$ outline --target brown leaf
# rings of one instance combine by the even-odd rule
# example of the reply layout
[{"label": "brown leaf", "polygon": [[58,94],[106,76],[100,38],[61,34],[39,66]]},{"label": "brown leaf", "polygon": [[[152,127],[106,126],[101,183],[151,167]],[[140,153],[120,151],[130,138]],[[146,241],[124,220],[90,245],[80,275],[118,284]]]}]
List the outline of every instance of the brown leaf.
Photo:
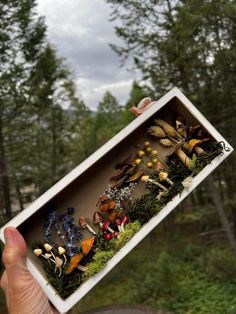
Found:
[{"label": "brown leaf", "polygon": [[144,172],[144,168],[140,168],[130,177],[129,178],[127,181],[128,182],[132,182],[137,180]]},{"label": "brown leaf", "polygon": [[115,181],[117,182],[110,187],[112,188],[118,188],[122,186],[126,181],[128,177],[126,174],[124,177],[117,181]]},{"label": "brown leaf", "polygon": [[110,180],[116,180],[121,178],[124,174],[124,169],[118,169],[112,176],[111,178],[110,176]]},{"label": "brown leaf", "polygon": [[131,153],[128,157],[121,162],[117,163],[117,168],[121,168],[121,167],[126,165],[129,164],[133,163],[134,159],[132,154]]},{"label": "brown leaf", "polygon": [[107,212],[115,208],[116,206],[116,202],[113,200],[108,200],[107,202],[103,203],[100,205],[99,206],[100,211],[105,212]]}]

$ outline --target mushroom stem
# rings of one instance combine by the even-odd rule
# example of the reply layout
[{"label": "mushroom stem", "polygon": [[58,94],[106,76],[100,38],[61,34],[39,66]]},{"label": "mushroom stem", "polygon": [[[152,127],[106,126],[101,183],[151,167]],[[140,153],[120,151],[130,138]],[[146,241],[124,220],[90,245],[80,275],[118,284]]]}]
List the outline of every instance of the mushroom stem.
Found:
[{"label": "mushroom stem", "polygon": [[195,146],[194,149],[198,156],[201,156],[205,154],[205,152],[201,147],[197,146]]},{"label": "mushroom stem", "polygon": [[89,267],[84,266],[80,264],[78,264],[77,267],[78,269],[84,272],[86,272],[88,268]]},{"label": "mushroom stem", "polygon": [[79,220],[80,227],[83,229],[87,228],[93,235],[96,235],[96,233],[88,223],[86,218],[84,217],[80,217]]},{"label": "mushroom stem", "polygon": [[48,258],[44,255],[42,254],[40,255],[46,259],[46,260],[50,260],[51,261],[55,264],[55,260],[51,259],[53,258]]},{"label": "mushroom stem", "polygon": [[94,235],[96,235],[96,233],[88,223],[86,226],[89,231]]},{"label": "mushroom stem", "polygon": [[149,176],[142,176],[141,179],[141,181],[146,182],[152,183],[152,184],[156,185],[162,189],[162,190],[167,191],[168,189],[164,186],[158,182],[154,181],[154,180],[149,178]]},{"label": "mushroom stem", "polygon": [[176,154],[185,166],[189,168],[189,164],[190,160],[186,154],[179,148],[180,149],[177,149],[175,153],[176,153]]},{"label": "mushroom stem", "polygon": [[152,179],[148,179],[148,183],[149,182],[153,184],[156,185],[165,191],[168,190],[168,189],[158,182],[157,182]]},{"label": "mushroom stem", "polygon": [[171,185],[175,184],[168,178],[168,173],[166,172],[160,172],[159,174],[159,178],[161,181],[165,181]]}]

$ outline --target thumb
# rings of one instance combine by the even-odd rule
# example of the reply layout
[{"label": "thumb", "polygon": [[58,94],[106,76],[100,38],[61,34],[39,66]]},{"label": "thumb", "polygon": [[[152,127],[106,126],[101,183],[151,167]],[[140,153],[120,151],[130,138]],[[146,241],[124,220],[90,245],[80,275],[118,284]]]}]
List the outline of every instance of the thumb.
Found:
[{"label": "thumb", "polygon": [[21,276],[27,272],[28,272],[26,265],[25,259],[26,255],[26,244],[23,238],[19,232],[15,228],[11,227],[7,227],[4,231],[5,242],[6,242],[4,250],[2,256],[3,262],[6,268],[7,275],[8,279],[9,280],[7,281],[12,283],[17,282],[17,279],[23,277]]}]

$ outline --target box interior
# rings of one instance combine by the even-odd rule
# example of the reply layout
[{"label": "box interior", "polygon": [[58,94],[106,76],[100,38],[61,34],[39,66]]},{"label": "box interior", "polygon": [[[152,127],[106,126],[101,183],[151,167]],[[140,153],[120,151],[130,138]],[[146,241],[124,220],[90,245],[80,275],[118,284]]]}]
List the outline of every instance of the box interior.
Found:
[{"label": "box interior", "polygon": [[[80,216],[84,216],[90,220],[92,226],[93,213],[97,210],[96,204],[99,197],[105,190],[108,187],[109,179],[114,172],[116,164],[128,157],[132,152],[135,157],[135,145],[138,144],[142,147],[145,140],[151,142],[152,147],[158,150],[158,154],[162,156],[163,159],[169,149],[161,146],[155,138],[148,135],[147,128],[153,124],[153,118],[161,118],[174,125],[175,118],[181,115],[185,117],[188,125],[195,125],[200,123],[198,121],[176,97],[175,97],[151,117],[106,154],[56,196],[47,204],[40,209],[33,215],[18,227],[26,241],[28,249],[28,256],[42,275],[46,278],[45,274],[42,268],[42,264],[38,258],[33,254],[31,246],[34,241],[43,241],[44,229],[44,225],[48,216],[48,212],[51,208],[55,208],[60,213],[65,213],[67,207],[74,207],[75,211],[74,218],[77,223]],[[144,186],[141,182],[135,190],[135,195],[139,196],[144,193]],[[92,237],[85,229],[84,233],[84,237]],[[59,242],[57,237],[57,242]]]}]

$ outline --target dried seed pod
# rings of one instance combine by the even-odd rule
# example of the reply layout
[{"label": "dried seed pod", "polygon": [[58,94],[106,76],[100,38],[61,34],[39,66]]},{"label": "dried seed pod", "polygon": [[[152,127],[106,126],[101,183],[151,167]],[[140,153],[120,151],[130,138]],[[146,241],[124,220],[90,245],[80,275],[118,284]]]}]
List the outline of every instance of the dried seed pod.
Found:
[{"label": "dried seed pod", "polygon": [[166,147],[170,147],[173,146],[173,142],[172,144],[171,140],[167,139],[162,139],[160,140],[160,144],[161,144]]},{"label": "dried seed pod", "polygon": [[148,132],[152,135],[156,137],[161,139],[166,137],[166,135],[162,128],[158,126],[150,126],[152,127],[148,128]]},{"label": "dried seed pod", "polygon": [[175,128],[170,125],[165,121],[161,119],[156,119],[154,120],[155,124],[156,124],[162,128],[163,128],[164,131],[166,135],[172,137],[176,137],[176,132]]}]

